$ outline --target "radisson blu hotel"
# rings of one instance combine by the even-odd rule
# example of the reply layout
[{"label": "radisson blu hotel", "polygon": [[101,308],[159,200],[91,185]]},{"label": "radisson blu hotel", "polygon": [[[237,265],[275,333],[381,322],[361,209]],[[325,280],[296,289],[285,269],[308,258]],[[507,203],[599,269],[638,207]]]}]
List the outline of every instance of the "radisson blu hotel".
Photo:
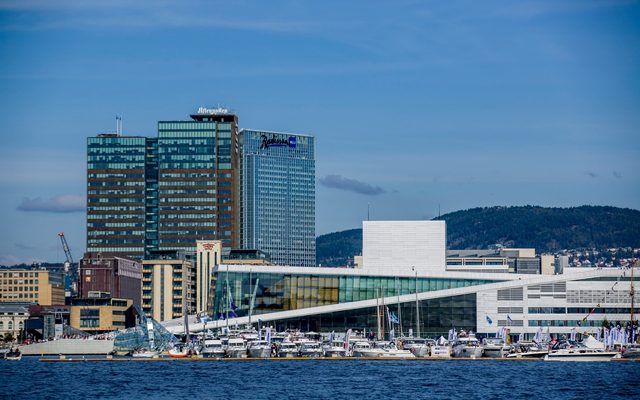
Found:
[{"label": "radisson blu hotel", "polygon": [[[620,269],[568,268],[561,271],[554,267],[553,259],[541,262],[539,256],[537,271],[530,268],[536,257],[529,249],[508,249],[488,255],[480,251],[455,254],[446,250],[446,221],[363,221],[363,253],[355,268],[331,268],[290,266],[223,264],[216,265],[212,273],[212,313],[206,321],[195,315],[190,316],[189,327],[191,332],[230,326],[243,326],[249,322],[272,326],[279,330],[296,328],[307,331],[326,332],[351,330],[377,331],[379,305],[394,318],[383,318],[380,328],[387,332],[393,329],[396,335],[414,333],[426,338],[444,335],[452,328],[472,330],[481,334],[493,334],[504,326],[514,335],[523,334],[530,338],[540,330],[553,334],[569,334],[574,328],[579,332],[594,330],[604,321],[629,321],[631,303],[629,271]],[[177,335],[184,332],[183,319],[163,321],[164,326]]]}]

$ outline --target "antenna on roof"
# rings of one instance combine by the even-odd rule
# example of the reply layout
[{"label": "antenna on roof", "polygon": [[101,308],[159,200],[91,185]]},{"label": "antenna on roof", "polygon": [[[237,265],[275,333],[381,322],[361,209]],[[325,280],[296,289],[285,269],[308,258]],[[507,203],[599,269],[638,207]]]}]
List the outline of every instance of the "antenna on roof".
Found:
[{"label": "antenna on roof", "polygon": [[116,133],[119,137],[122,133],[122,117],[117,115],[116,116]]}]

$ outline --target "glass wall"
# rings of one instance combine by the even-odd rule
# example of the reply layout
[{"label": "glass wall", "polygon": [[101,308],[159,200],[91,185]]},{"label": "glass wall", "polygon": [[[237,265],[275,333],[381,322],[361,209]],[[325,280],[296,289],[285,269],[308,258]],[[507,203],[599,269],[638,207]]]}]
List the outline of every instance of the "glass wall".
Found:
[{"label": "glass wall", "polygon": [[[416,292],[416,278],[402,277],[315,275],[264,273],[236,272],[228,272],[218,271],[215,281],[215,291],[214,314],[217,319],[225,318],[229,315],[245,316],[249,314],[250,300],[255,290],[255,298],[252,315],[343,303],[381,298],[391,298]],[[492,280],[468,279],[417,278],[417,292],[424,292],[479,285],[497,281]],[[467,315],[451,314],[450,320],[465,319]],[[415,312],[408,311],[408,319],[415,321]]]},{"label": "glass wall", "polygon": [[[429,338],[446,337],[450,328],[476,331],[476,294],[471,294],[427,300],[419,302],[420,322],[420,336]],[[287,329],[299,329],[305,331],[328,332],[332,331],[341,332],[351,329],[367,333],[372,332],[377,333],[377,323],[378,319],[375,306],[361,309],[321,314],[283,320],[274,322],[273,325],[280,331]],[[395,304],[389,306],[389,311],[400,318],[400,323],[389,325],[385,316],[380,319],[384,326],[381,330],[385,338],[389,337],[390,328],[393,328],[396,337],[403,335],[408,337],[409,329],[413,329],[413,336],[417,335],[415,302],[402,303],[400,308]]]}]

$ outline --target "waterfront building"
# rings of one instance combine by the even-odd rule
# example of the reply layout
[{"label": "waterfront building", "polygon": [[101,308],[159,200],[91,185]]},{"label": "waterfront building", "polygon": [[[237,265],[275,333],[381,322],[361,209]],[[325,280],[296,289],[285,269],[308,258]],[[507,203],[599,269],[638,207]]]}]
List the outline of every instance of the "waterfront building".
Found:
[{"label": "waterfront building", "polygon": [[31,303],[43,305],[50,305],[65,304],[64,285],[64,275],[62,271],[50,270],[38,268],[7,268],[5,269],[0,269],[0,302],[8,302]]},{"label": "waterfront building", "polygon": [[141,302],[142,266],[140,262],[119,257],[103,256],[99,253],[86,253],[79,263],[79,293],[80,297],[85,298],[89,297],[89,292],[101,292],[108,293],[112,298],[127,299],[132,299],[133,305],[140,306]]},{"label": "waterfront building", "polygon": [[29,318],[29,314],[28,305],[24,304],[0,303],[0,341],[7,335],[9,335],[16,339],[20,336],[23,329],[25,321]]},{"label": "waterfront building", "polygon": [[181,250],[195,252],[195,240],[222,240],[225,249],[238,248],[240,242],[239,215],[239,161],[237,131],[237,116],[225,109],[210,109],[201,107],[188,121],[159,121],[157,138],[137,136],[124,136],[119,133],[102,134],[87,139],[87,252],[133,259],[148,258],[153,250]]},{"label": "waterfront building", "polygon": [[158,321],[163,321],[183,317],[185,308],[192,315],[196,310],[196,287],[194,262],[181,252],[173,251],[158,251],[152,253],[153,259],[143,261],[142,302],[142,309],[146,316]]},{"label": "waterfront building", "polygon": [[100,293],[92,293],[92,297],[73,299],[70,309],[70,323],[71,327],[88,333],[95,334],[109,332],[130,327],[135,324],[135,318],[133,308],[133,301],[130,299],[124,299],[112,298],[108,294]]},{"label": "waterfront building", "polygon": [[145,180],[147,145],[148,138],[136,136],[122,136],[114,134],[103,134],[87,138],[87,252],[115,255],[126,258],[141,259],[145,254]]},{"label": "waterfront building", "polygon": [[272,265],[269,254],[265,252],[260,250],[250,249],[232,249],[229,254],[225,256],[225,257],[222,261],[223,264],[232,264],[255,265]]},{"label": "waterfront building", "polygon": [[315,231],[315,140],[314,136],[248,129],[242,129],[239,135],[242,155],[242,248],[247,249],[257,249],[269,254],[272,263],[279,265],[316,266]]},{"label": "waterfront building", "polygon": [[[248,322],[249,312],[264,324],[272,324],[279,330],[294,328],[324,332],[354,330],[377,331],[377,304],[384,304],[386,313],[392,312],[401,322],[390,326],[383,317],[385,333],[393,328],[395,335],[408,333],[410,329],[424,337],[446,336],[451,328],[471,330],[484,336],[493,335],[502,327],[508,328],[515,339],[520,333],[530,340],[538,331],[554,335],[569,335],[573,328],[580,333],[593,332],[602,325],[605,319],[625,324],[630,314],[629,271],[618,269],[573,268],[561,275],[509,273],[509,257],[530,259],[531,251],[505,252],[478,264],[462,262],[463,270],[450,270],[442,256],[445,250],[440,236],[445,227],[434,228],[429,221],[414,221],[416,232],[436,232],[435,237],[425,235],[423,240],[415,241],[397,257],[387,257],[383,264],[367,265],[367,261],[381,256],[377,253],[367,254],[371,246],[363,246],[363,264],[361,268],[332,268],[241,265],[224,265],[216,272],[214,314],[218,319],[207,323],[207,328],[214,329],[230,324],[242,325]],[[381,225],[363,223],[363,238],[378,237],[370,243],[394,243],[392,236],[383,241],[383,232],[366,232]],[[172,332],[183,333],[182,320],[164,321],[165,326]],[[193,317],[189,320],[192,331],[202,330],[204,326]],[[430,240],[441,241],[442,248],[431,247]],[[254,307],[250,309],[252,293],[256,292]],[[427,260],[411,259],[416,253]],[[396,235],[392,226],[388,235]],[[495,261],[497,271],[490,271]],[[222,321],[227,315],[237,317]],[[411,268],[414,261],[419,268]],[[428,260],[441,260],[439,264]]]}]

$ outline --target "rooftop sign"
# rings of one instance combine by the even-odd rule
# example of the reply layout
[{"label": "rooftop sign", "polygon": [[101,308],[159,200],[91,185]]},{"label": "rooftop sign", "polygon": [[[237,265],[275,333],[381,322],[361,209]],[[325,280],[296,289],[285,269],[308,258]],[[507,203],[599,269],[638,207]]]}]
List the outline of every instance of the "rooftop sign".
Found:
[{"label": "rooftop sign", "polygon": [[201,115],[205,114],[212,115],[225,115],[230,114],[229,110],[225,108],[217,107],[219,108],[213,108],[199,107],[197,113]]},{"label": "rooftop sign", "polygon": [[271,138],[264,134],[261,134],[261,142],[260,149],[266,149],[270,147],[283,147],[296,148],[297,142],[295,136],[284,137],[280,135],[276,136],[276,134],[272,134]]}]

